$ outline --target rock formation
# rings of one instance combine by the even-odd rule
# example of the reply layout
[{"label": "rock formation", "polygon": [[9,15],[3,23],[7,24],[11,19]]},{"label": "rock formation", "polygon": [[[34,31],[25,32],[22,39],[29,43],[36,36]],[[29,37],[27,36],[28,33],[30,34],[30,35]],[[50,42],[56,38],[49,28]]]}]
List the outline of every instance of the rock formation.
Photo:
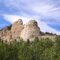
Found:
[{"label": "rock formation", "polygon": [[23,40],[27,40],[30,39],[31,40],[35,38],[36,37],[40,36],[40,28],[38,26],[37,22],[34,20],[32,20],[28,22],[24,27],[24,28],[21,33],[20,37],[24,38],[23,39]]},{"label": "rock formation", "polygon": [[[4,42],[7,41],[8,42],[13,41],[17,38],[19,37],[23,39],[25,41],[27,41],[29,39],[31,41],[33,41],[36,37],[39,38],[46,38],[47,36],[47,34],[40,31],[40,27],[39,29],[37,21],[33,20],[32,20],[25,24],[23,24],[23,22],[20,18],[19,20],[15,22],[10,26],[7,27],[2,30],[0,30],[0,39],[4,41]],[[50,36],[54,37],[53,36],[55,37],[57,35],[49,34],[48,32],[48,37]]]},{"label": "rock formation", "polygon": [[23,27],[23,22],[20,18],[19,20],[12,24],[11,30],[12,36],[13,39],[19,37],[20,36],[22,29],[23,31],[24,25]]},{"label": "rock formation", "polygon": [[0,31],[0,39],[5,41],[4,42],[6,41],[9,42],[12,38],[11,30],[11,26],[7,27]]}]

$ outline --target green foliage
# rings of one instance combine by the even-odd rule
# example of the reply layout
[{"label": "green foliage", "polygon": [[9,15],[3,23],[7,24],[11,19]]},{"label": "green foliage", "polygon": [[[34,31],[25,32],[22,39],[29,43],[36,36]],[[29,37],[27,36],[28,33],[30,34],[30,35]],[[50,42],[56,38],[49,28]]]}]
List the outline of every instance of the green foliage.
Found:
[{"label": "green foliage", "polygon": [[37,37],[34,41],[30,42],[29,40],[26,42],[25,42],[22,40],[19,41],[21,42],[14,41],[13,43],[7,44],[0,41],[0,60],[60,60],[60,37],[57,37],[54,42],[51,40],[47,38],[46,39],[42,39],[38,40]]}]

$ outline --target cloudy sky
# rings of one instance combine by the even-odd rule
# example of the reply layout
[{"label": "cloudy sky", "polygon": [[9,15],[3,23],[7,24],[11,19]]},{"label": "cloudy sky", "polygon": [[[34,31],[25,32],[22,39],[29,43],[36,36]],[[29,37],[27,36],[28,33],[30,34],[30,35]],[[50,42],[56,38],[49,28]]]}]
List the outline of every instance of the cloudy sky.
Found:
[{"label": "cloudy sky", "polygon": [[0,28],[4,27],[14,22],[19,19],[19,18],[23,20],[24,23],[28,22],[29,20],[33,19],[37,20],[38,23],[41,30],[41,31],[46,32],[52,32],[58,34],[60,34],[60,0],[0,0]]}]

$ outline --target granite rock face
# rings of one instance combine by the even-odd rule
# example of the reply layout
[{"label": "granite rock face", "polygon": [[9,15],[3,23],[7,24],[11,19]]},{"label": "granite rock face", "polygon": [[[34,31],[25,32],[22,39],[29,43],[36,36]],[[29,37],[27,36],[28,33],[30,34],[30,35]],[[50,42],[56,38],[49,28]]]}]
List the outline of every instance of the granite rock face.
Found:
[{"label": "granite rock face", "polygon": [[38,26],[37,22],[34,20],[32,20],[28,22],[24,27],[24,28],[21,33],[20,37],[24,38],[23,39],[23,40],[27,40],[30,39],[31,40],[35,38],[36,37],[40,36],[40,28]]},{"label": "granite rock face", "polygon": [[19,20],[12,24],[11,30],[12,38],[15,39],[13,38],[18,38],[20,36],[22,29],[23,31],[24,25],[23,27],[23,22],[20,18]]},{"label": "granite rock face", "polygon": [[[29,39],[31,41],[32,41],[36,38],[43,38],[41,37],[46,38],[47,36],[46,32],[45,35],[42,31],[41,33],[39,26],[38,28],[38,24],[37,21],[33,20],[30,20],[28,23],[24,24],[23,23],[23,22],[20,18],[19,20],[15,22],[10,26],[7,27],[2,30],[0,30],[0,39],[4,41],[5,43],[6,41],[9,42],[16,40],[14,39],[21,38],[25,41],[27,41]],[[50,36],[54,37],[53,36],[55,37],[55,35],[48,34],[48,38]]]}]

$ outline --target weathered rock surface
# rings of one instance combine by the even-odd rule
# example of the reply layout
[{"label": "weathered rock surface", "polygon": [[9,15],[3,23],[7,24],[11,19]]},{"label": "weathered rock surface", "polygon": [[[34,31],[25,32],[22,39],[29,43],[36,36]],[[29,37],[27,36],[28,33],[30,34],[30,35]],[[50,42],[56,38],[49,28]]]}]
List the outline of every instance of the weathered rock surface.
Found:
[{"label": "weathered rock surface", "polygon": [[11,26],[7,27],[0,31],[0,39],[3,40],[5,41],[3,42],[8,41],[8,42],[12,39],[12,35],[10,29],[11,31]]},{"label": "weathered rock surface", "polygon": [[40,28],[38,26],[37,22],[34,20],[32,20],[28,22],[24,27],[24,28],[21,33],[20,37],[24,38],[23,39],[23,40],[27,40],[30,39],[31,40],[35,38],[36,37],[40,36]]},{"label": "weathered rock surface", "polygon": [[11,28],[12,38],[15,39],[13,38],[18,38],[20,36],[22,29],[23,31],[24,26],[23,25],[23,21],[20,19],[14,23],[13,24]]},{"label": "weathered rock surface", "polygon": [[7,42],[13,41],[17,38],[19,37],[23,39],[25,41],[27,41],[29,39],[31,41],[33,41],[36,37],[39,38],[44,38],[52,36],[52,39],[54,35],[54,37],[57,36],[52,34],[46,33],[41,32],[39,26],[38,28],[38,24],[37,21],[33,20],[32,20],[25,24],[23,24],[23,22],[20,18],[19,20],[15,22],[10,26],[7,27],[0,31],[0,39],[4,41],[4,42],[8,41]]}]

